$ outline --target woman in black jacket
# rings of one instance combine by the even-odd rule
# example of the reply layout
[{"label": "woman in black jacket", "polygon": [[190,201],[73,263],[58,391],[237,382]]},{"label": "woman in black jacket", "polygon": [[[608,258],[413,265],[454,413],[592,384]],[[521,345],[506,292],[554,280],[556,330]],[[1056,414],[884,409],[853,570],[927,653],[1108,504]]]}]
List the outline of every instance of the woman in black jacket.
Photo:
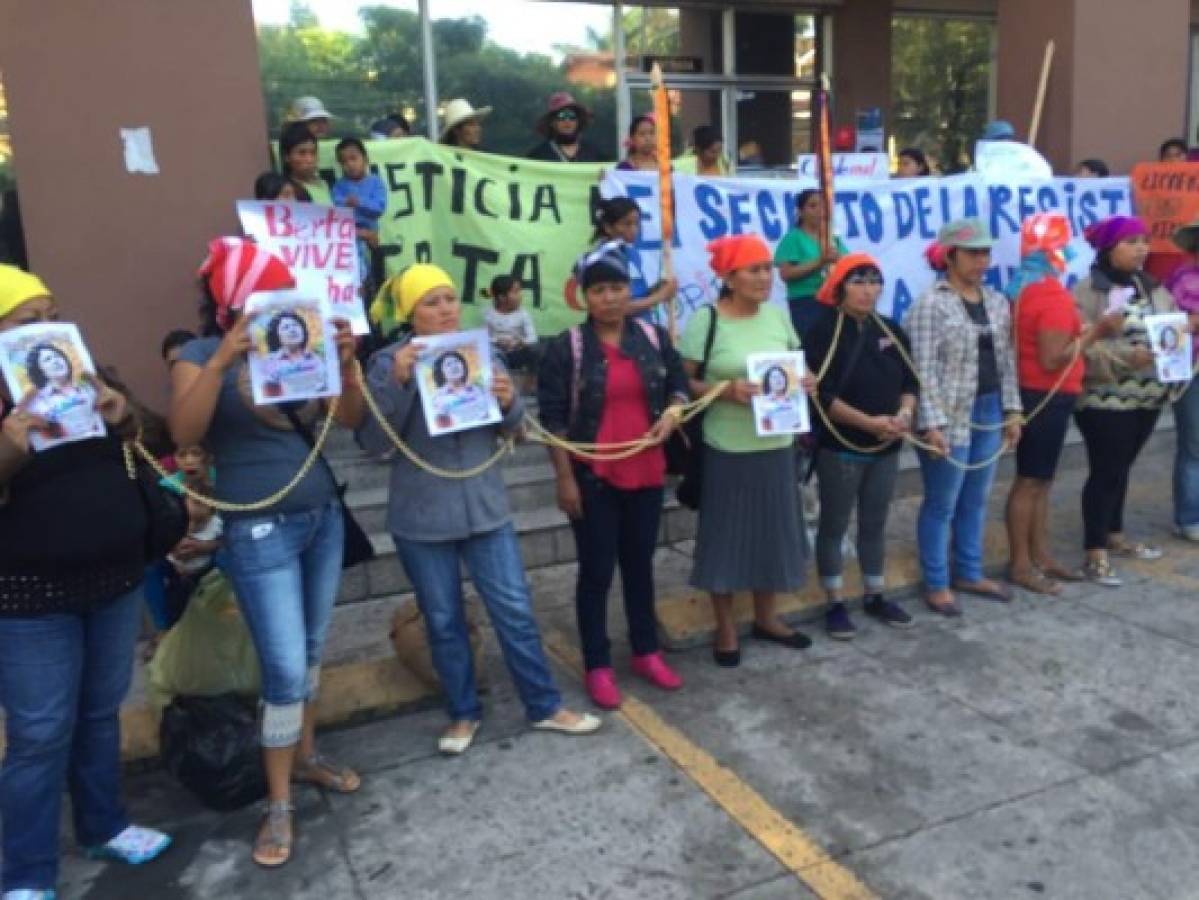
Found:
[{"label": "woman in black jacket", "polygon": [[538,392],[542,424],[551,432],[579,443],[619,444],[650,435],[655,444],[622,460],[587,461],[556,448],[549,449],[557,478],[558,505],[572,521],[579,563],[576,604],[589,695],[598,706],[612,709],[622,702],[611,664],[606,624],[607,597],[616,565],[620,566],[634,672],[662,689],[678,689],[682,682],[663,660],[657,644],[652,563],[662,505],[666,463],[662,444],[678,424],[682,406],[688,399],[688,381],[679,356],[664,330],[626,316],[630,298],[628,265],[619,244],[610,242],[582,257],[576,265],[575,277],[586,300],[587,321],[550,342],[540,367]]}]

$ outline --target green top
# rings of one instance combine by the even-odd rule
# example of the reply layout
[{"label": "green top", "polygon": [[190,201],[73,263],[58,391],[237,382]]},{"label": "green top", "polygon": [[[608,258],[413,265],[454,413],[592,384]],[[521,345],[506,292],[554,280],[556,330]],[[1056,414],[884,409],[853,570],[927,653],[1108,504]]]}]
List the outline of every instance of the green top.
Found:
[{"label": "green top", "polygon": [[[789,230],[779,243],[775,251],[774,260],[776,265],[787,263],[801,265],[810,263],[820,258],[821,254],[820,242],[801,228],[796,227]],[[815,297],[827,274],[827,267],[822,267],[799,279],[786,281],[788,300]],[[849,251],[838,236],[835,240],[838,252],[844,254]]]},{"label": "green top", "polygon": [[313,203],[323,205],[333,205],[331,191],[328,185],[323,178],[318,177],[315,181],[309,182],[307,181],[299,182],[309,194]]},{"label": "green top", "polygon": [[[762,305],[754,316],[743,318],[718,317],[715,335],[704,379],[710,384],[747,377],[747,358],[751,353],[797,350],[800,343],[789,317],[780,307],[768,302]],[[703,430],[705,443],[721,451],[732,453],[760,452],[790,446],[793,435],[762,437],[757,435],[751,406],[719,399],[709,407],[705,416]],[[690,316],[679,345],[679,351],[685,360],[701,362],[711,314],[702,308]]]}]

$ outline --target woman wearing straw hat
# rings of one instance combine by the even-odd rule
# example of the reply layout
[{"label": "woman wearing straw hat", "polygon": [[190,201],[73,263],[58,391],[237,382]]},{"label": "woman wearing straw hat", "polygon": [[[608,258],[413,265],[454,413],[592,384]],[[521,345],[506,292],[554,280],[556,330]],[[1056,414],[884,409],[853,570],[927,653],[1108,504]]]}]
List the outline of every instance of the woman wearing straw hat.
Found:
[{"label": "woman wearing straw hat", "polygon": [[[1174,405],[1176,443],[1173,482],[1174,523],[1179,536],[1189,541],[1199,542],[1199,388],[1194,380]],[[1193,315],[1199,312],[1199,219],[1187,225],[1179,228],[1173,236],[1174,243],[1190,257],[1190,261],[1177,267],[1166,279],[1165,286],[1171,293],[1179,309]]]},{"label": "woman wearing straw hat", "polygon": [[529,159],[556,162],[573,162],[596,163],[603,161],[599,153],[581,137],[593,118],[591,111],[575,100],[569,92],[561,91],[553,94],[549,99],[546,111],[537,122],[536,129],[545,139],[530,150],[527,155]]},{"label": "woman wearing straw hat", "polygon": [[482,141],[483,131],[482,120],[492,112],[492,107],[488,106],[475,109],[468,100],[459,98],[449,101],[443,115],[443,126],[440,138],[440,144],[478,151],[482,149]]},{"label": "woman wearing straw hat", "polygon": [[[428,466],[457,471],[482,465],[494,455],[502,436],[520,427],[524,405],[503,365],[495,359],[492,392],[503,414],[502,422],[433,437],[421,409],[415,367],[425,337],[459,331],[461,303],[450,275],[432,264],[415,264],[383,285],[371,309],[371,319],[411,324],[411,334],[374,354],[368,365],[367,386],[391,432],[400,437],[424,465],[397,453],[392,461],[387,522],[399,558],[411,582],[425,621],[433,664],[444,689],[450,723],[437,742],[440,753],[459,756],[472,745],[484,712],[478,694],[465,612],[461,570],[466,569],[484,603],[504,659],[533,729],[572,735],[590,734],[600,727],[601,719],[565,709],[544,651],[514,529],[501,467],[493,465],[469,477],[450,478],[429,470]],[[394,448],[393,437],[372,414],[363,412],[354,424],[361,447],[377,456]]]},{"label": "woman wearing straw hat", "polygon": [[1010,588],[983,575],[983,550],[988,497],[993,483],[997,458],[1004,445],[1014,447],[1020,439],[1022,410],[1010,337],[1010,307],[1006,297],[982,283],[991,262],[992,236],[979,219],[962,219],[945,224],[928,260],[945,275],[917,300],[903,321],[913,344],[913,357],[921,381],[916,426],[925,443],[934,449],[918,451],[925,489],[917,526],[918,548],[929,608],[948,617],[962,614],[952,592],[949,552],[952,538],[952,585],[957,591],[1004,603],[1013,599]]}]

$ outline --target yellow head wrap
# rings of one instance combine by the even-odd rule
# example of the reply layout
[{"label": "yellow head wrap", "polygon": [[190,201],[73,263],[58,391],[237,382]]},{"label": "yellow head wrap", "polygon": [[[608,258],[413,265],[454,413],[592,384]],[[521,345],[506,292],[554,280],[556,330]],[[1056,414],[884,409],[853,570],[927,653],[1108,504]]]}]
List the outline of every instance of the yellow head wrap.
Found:
[{"label": "yellow head wrap", "polygon": [[407,322],[416,306],[425,295],[439,287],[455,288],[453,281],[445,271],[436,265],[419,263],[411,266],[399,275],[388,278],[381,286],[369,310],[370,318],[387,331],[396,325]]},{"label": "yellow head wrap", "polygon": [[22,304],[39,297],[51,296],[50,291],[39,278],[16,267],[8,265],[0,265],[0,317],[5,317]]}]

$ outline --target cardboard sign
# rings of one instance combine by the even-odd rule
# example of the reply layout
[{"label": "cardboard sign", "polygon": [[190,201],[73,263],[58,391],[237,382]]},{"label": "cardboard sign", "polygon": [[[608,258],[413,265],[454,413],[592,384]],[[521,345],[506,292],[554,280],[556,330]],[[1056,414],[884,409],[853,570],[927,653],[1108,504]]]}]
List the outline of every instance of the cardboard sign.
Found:
[{"label": "cardboard sign", "polygon": [[296,277],[297,288],[310,297],[327,300],[331,317],[349,320],[355,334],[368,334],[370,329],[360,291],[355,222],[352,210],[309,203],[240,200],[236,205],[244,233],[281,258]]},{"label": "cardboard sign", "polygon": [[1151,253],[1179,254],[1180,250],[1171,238],[1177,229],[1199,219],[1199,163],[1142,163],[1134,167],[1131,178],[1137,212],[1151,228]]},{"label": "cardboard sign", "polygon": [[262,405],[335,396],[341,393],[340,371],[327,302],[313,298],[301,290],[253,293],[247,301],[245,314],[250,318],[249,330],[253,347],[247,356],[253,397],[256,404]]},{"label": "cardboard sign", "polygon": [[1192,336],[1187,330],[1188,315],[1180,312],[1146,316],[1144,320],[1154,356],[1158,380],[1164,384],[1186,382],[1191,378],[1191,348]]},{"label": "cardboard sign", "polygon": [[484,329],[474,330],[415,339],[422,345],[416,368],[416,378],[429,433],[434,436],[451,433],[501,422],[502,415],[492,391],[493,371],[490,342]]},{"label": "cardboard sign", "polygon": [[760,387],[760,393],[751,398],[757,436],[767,437],[789,434],[801,434],[810,431],[808,400],[800,381],[805,371],[803,352],[751,353],[747,359],[747,378]]},{"label": "cardboard sign", "polygon": [[[832,158],[833,174],[835,178],[849,178],[885,180],[890,178],[890,167],[888,155],[884,152],[856,152],[854,153],[833,153]],[[797,159],[797,173],[800,177],[817,178],[819,169],[816,154],[800,154]]]},{"label": "cardboard sign", "polygon": [[992,181],[1019,180],[1027,181],[1048,180],[1054,177],[1052,167],[1040,153],[1029,145],[1014,141],[978,141],[975,150],[975,169],[985,179]]}]

